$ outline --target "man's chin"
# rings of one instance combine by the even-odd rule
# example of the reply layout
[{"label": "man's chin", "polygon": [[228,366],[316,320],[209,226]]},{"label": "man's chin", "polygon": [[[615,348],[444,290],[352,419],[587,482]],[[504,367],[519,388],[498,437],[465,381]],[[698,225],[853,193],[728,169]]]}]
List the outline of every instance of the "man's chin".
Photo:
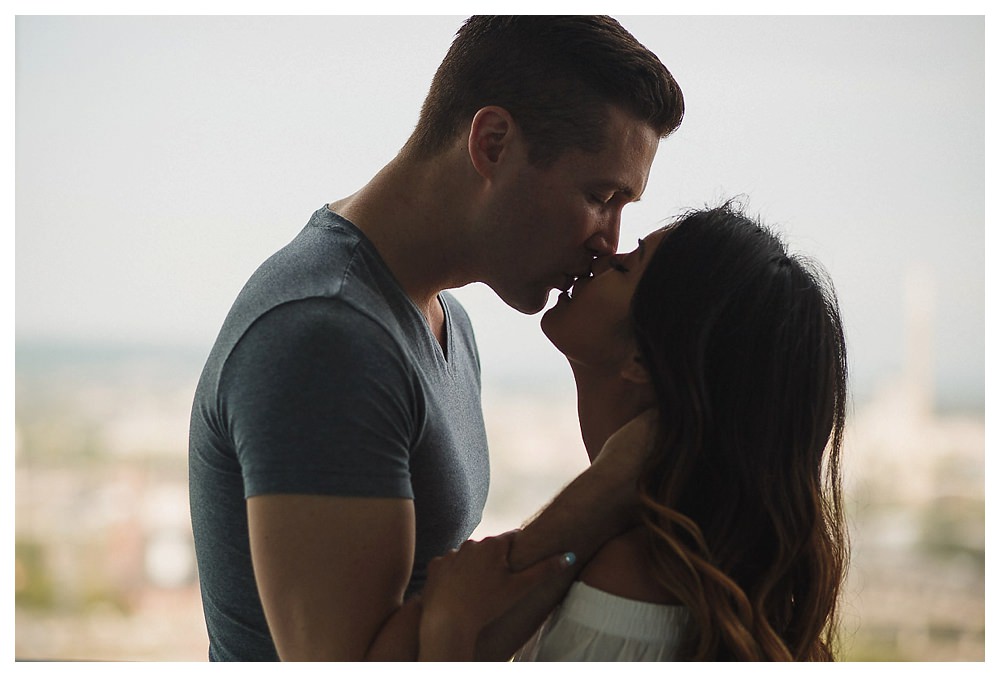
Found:
[{"label": "man's chin", "polygon": [[543,302],[540,304],[509,304],[511,307],[525,315],[534,315],[545,309],[546,304]]},{"label": "man's chin", "polygon": [[546,308],[549,298],[550,289],[541,294],[536,293],[532,294],[523,293],[518,295],[501,293],[494,289],[494,292],[510,307],[526,315],[534,315]]}]

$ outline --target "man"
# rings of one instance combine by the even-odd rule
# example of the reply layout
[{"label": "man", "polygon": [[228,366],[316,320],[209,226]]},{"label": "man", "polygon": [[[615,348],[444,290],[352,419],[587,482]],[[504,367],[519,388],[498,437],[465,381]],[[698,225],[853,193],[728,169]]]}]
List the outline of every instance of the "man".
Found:
[{"label": "man", "polygon": [[[357,193],[318,209],[300,235],[254,273],[229,313],[199,381],[192,414],[189,467],[192,518],[212,660],[347,660],[416,657],[417,597],[430,560],[465,541],[479,522],[487,494],[489,466],[480,402],[478,356],[468,317],[447,289],[478,281],[486,283],[509,305],[528,314],[542,309],[552,288],[568,289],[577,277],[588,275],[594,257],[616,251],[621,208],[641,195],[659,140],[678,126],[684,109],[680,91],[665,67],[616,22],[605,17],[473,17],[462,26],[432,82],[418,125],[399,155]],[[516,569],[571,548],[584,558],[622,525],[622,511],[608,510],[607,524],[576,525],[570,510],[589,501],[612,501],[622,481],[621,471],[596,464],[516,540],[508,556]],[[498,626],[497,636],[512,642],[554,604],[571,571],[536,590]]]}]

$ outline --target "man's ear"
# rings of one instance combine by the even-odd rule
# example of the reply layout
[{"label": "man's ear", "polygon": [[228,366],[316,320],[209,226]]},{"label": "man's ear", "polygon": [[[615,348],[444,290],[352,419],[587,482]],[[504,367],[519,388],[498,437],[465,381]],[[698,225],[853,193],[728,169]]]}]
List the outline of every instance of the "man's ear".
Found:
[{"label": "man's ear", "polygon": [[468,141],[468,151],[473,165],[477,172],[485,178],[492,178],[497,165],[503,158],[510,145],[516,126],[511,115],[506,109],[496,106],[488,106],[477,111],[471,123]]},{"label": "man's ear", "polygon": [[651,379],[642,357],[637,351],[633,350],[631,355],[623,367],[620,373],[621,377],[627,381],[638,384],[649,384]]}]

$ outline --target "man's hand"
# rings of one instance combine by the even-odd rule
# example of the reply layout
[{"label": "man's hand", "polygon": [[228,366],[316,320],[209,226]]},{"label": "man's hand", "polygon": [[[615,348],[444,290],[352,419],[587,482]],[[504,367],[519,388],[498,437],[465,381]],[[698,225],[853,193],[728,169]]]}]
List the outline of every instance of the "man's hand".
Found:
[{"label": "man's hand", "polygon": [[477,657],[475,650],[481,631],[553,579],[564,573],[575,561],[575,556],[568,554],[551,556],[520,572],[513,574],[507,563],[507,556],[515,531],[497,537],[487,538],[482,541],[468,541],[457,550],[431,561],[422,597],[423,614],[420,627],[420,660],[473,660]]},{"label": "man's hand", "polygon": [[559,576],[550,577],[537,587],[531,596],[525,596],[480,633],[476,648],[476,660],[495,660],[509,658],[533,633],[563,596],[579,570],[608,540],[632,527],[637,522],[639,504],[636,490],[640,471],[648,456],[656,433],[657,417],[655,410],[648,410],[635,418],[611,436],[591,466],[574,480],[529,524],[516,536],[508,554],[508,563],[513,570],[519,570],[555,553],[570,551],[576,553],[578,563]]}]

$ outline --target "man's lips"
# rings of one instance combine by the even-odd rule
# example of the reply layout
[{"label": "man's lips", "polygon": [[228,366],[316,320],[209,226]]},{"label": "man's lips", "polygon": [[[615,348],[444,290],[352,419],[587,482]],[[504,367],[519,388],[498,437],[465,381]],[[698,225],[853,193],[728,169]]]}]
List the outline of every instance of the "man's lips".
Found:
[{"label": "man's lips", "polygon": [[588,279],[591,277],[591,271],[588,271],[580,275],[565,275],[565,279],[562,285],[558,287],[562,293],[571,299],[575,288],[580,281]]}]

